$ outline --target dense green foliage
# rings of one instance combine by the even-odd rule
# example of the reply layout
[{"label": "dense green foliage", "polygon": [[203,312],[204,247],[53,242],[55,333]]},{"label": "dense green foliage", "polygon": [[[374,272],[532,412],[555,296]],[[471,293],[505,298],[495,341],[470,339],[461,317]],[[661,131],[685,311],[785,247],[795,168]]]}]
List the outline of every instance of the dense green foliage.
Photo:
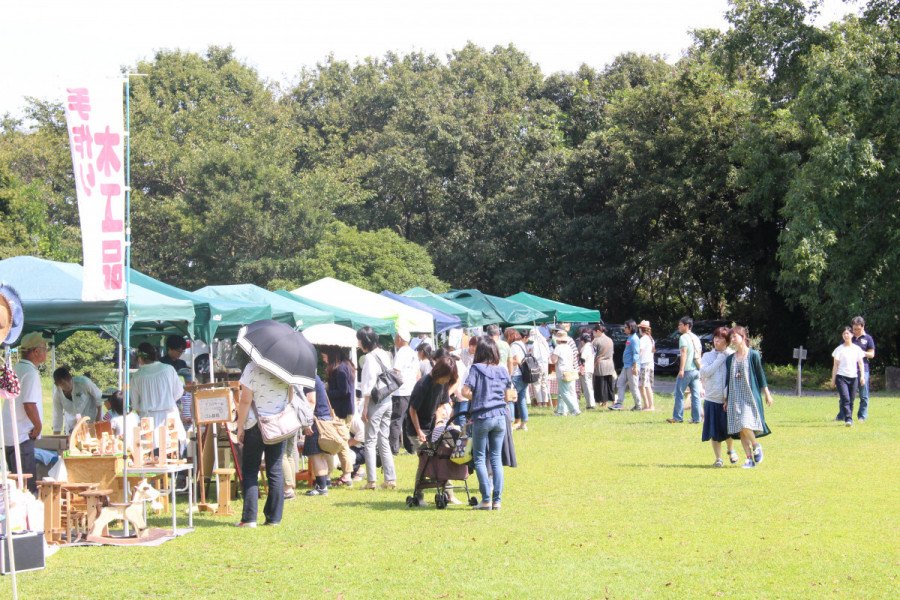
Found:
[{"label": "dense green foliage", "polygon": [[112,360],[116,344],[113,340],[101,337],[97,332],[87,331],[78,331],[59,344],[56,351],[56,358],[57,366],[65,366],[69,367],[73,375],[80,375],[88,377],[102,390],[111,387],[118,387],[117,365]]},{"label": "dense green foliage", "polygon": [[[836,326],[861,313],[878,339],[880,360],[900,354],[898,221],[900,170],[897,2],[870,0],[860,15],[823,28],[814,25],[815,0],[732,0],[729,31],[701,30],[674,66],[655,56],[624,54],[603,68],[548,75],[513,45],[486,50],[470,44],[442,58],[421,53],[393,54],[351,64],[328,57],[314,68],[303,68],[290,86],[269,85],[227,48],[211,47],[204,56],[167,50],[134,68],[148,77],[135,78],[131,86],[134,266],[182,288],[241,281],[282,288],[331,275],[376,291],[420,285],[434,289],[475,287],[500,296],[525,291],[601,310],[608,322],[648,318],[664,335],[682,314],[744,322],[762,334],[768,359],[785,363],[800,343],[821,354],[837,343]],[[0,124],[0,254],[27,253],[70,260],[78,257],[78,233],[66,139],[58,106],[32,99],[26,126],[7,119]]]}]

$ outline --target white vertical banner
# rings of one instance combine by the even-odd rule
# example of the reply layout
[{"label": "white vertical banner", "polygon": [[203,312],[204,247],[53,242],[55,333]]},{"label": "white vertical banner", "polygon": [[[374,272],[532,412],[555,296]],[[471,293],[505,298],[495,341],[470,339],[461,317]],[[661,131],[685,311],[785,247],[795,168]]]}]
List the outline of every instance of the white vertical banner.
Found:
[{"label": "white vertical banner", "polygon": [[87,301],[105,301],[125,299],[125,180],[124,150],[125,146],[123,90],[123,79],[101,79],[66,87],[64,104],[73,164],[82,234],[83,256],[83,281],[82,300]]}]

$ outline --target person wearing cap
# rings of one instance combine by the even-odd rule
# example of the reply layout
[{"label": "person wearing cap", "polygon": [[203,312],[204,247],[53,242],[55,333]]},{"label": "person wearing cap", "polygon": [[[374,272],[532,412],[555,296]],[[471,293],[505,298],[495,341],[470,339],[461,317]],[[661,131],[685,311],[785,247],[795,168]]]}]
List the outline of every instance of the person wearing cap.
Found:
[{"label": "person wearing cap", "polygon": [[78,415],[88,418],[95,423],[100,421],[103,402],[101,390],[86,376],[73,376],[69,368],[63,365],[53,372],[54,387],[52,401],[53,412],[52,417],[52,429],[55,436],[63,432],[68,435],[76,424]]},{"label": "person wearing cap", "polygon": [[[20,359],[13,369],[20,382],[20,393],[14,400],[4,400],[2,410],[3,427],[6,434],[5,455],[8,467],[13,472],[18,473],[15,454],[18,446],[23,474],[31,474],[31,478],[27,481],[27,487],[33,494],[37,494],[37,473],[35,455],[35,440],[41,436],[43,404],[40,376],[37,368],[47,360],[47,342],[39,332],[33,332],[24,336],[19,347]],[[18,437],[13,441],[13,423],[8,402],[14,402],[15,421]]]},{"label": "person wearing cap", "polygon": [[402,439],[401,438],[412,391],[420,375],[418,354],[410,347],[411,333],[406,330],[398,330],[394,340],[396,350],[392,365],[395,372],[401,376],[402,383],[392,396],[392,404],[389,435],[389,442],[391,451],[394,456],[399,454]]},{"label": "person wearing cap", "polygon": [[638,329],[640,337],[640,345],[638,386],[640,390],[643,401],[643,411],[655,411],[653,391],[654,373],[653,357],[655,350],[655,342],[651,334],[651,326],[648,320],[643,320],[638,324]]}]

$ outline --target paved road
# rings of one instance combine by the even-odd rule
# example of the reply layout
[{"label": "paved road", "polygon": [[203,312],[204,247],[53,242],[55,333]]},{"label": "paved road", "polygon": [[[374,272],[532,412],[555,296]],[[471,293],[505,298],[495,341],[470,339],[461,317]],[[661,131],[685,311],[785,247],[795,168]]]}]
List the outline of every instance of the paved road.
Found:
[{"label": "paved road", "polygon": [[[655,380],[653,387],[654,393],[674,394],[675,380]],[[810,397],[815,396],[836,396],[836,391],[808,390],[803,390],[802,395]],[[796,395],[796,388],[790,389],[769,389],[773,395],[792,396]]]}]

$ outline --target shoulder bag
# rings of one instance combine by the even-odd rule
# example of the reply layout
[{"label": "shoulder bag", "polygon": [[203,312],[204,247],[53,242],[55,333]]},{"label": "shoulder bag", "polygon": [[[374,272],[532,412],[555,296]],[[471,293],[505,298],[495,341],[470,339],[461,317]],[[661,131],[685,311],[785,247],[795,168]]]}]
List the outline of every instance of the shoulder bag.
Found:
[{"label": "shoulder bag", "polygon": [[264,444],[268,445],[272,445],[280,443],[294,436],[301,427],[300,421],[297,415],[297,411],[293,403],[293,386],[289,386],[290,392],[289,400],[284,409],[276,415],[267,416],[263,416],[259,414],[254,401],[250,404],[256,416]]},{"label": "shoulder bag", "polygon": [[370,394],[371,399],[376,403],[388,397],[394,392],[401,387],[404,379],[392,369],[386,369],[376,352],[378,351],[373,351],[371,355],[380,365],[382,372],[378,375],[374,386]]},{"label": "shoulder bag", "polygon": [[333,420],[327,421],[315,418],[315,423],[318,430],[318,444],[320,449],[325,453],[334,455],[340,452],[347,444],[350,437],[350,431],[345,421],[337,418],[326,395],[326,400]]}]

